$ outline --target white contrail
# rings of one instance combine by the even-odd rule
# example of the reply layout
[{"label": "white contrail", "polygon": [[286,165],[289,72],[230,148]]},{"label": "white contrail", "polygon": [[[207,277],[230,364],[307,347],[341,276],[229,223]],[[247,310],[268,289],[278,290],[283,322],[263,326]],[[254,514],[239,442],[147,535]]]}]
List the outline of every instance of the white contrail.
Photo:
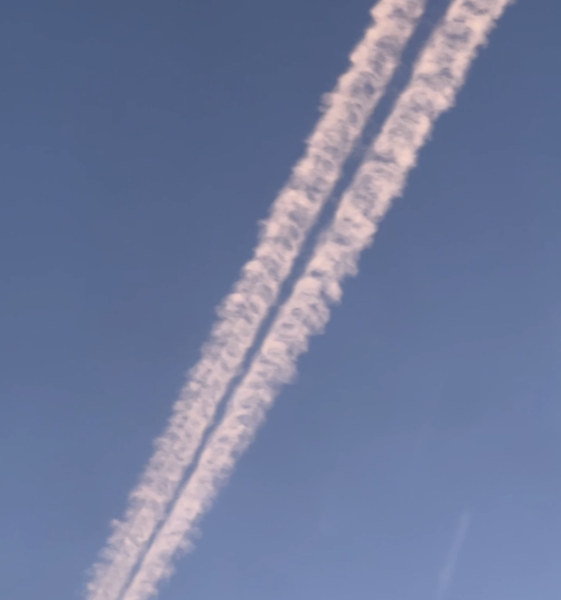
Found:
[{"label": "white contrail", "polygon": [[343,166],[399,63],[401,54],[424,9],[426,0],[380,0],[371,11],[373,23],[350,56],[351,65],[327,99],[323,114],[307,143],[307,152],[294,168],[290,179],[273,204],[269,218],[262,224],[260,240],[253,257],[244,267],[239,280],[218,310],[219,319],[214,325],[199,362],[189,373],[187,382],[173,408],[173,414],[164,433],[155,443],[156,449],[137,486],[133,491],[123,521],[113,522],[113,532],[101,554],[101,561],[92,568],[92,576],[87,588],[87,600],[113,600],[117,598],[161,520],[201,442],[229,385],[238,373],[260,327],[277,297],[281,286],[288,276],[307,236],[339,178]]},{"label": "white contrail", "polygon": [[356,272],[359,255],[371,243],[379,222],[389,209],[392,200],[402,192],[408,172],[416,163],[418,152],[430,134],[436,117],[452,106],[478,48],[486,42],[488,34],[510,0],[454,0],[441,23],[435,30],[415,66],[410,84],[403,93],[341,202],[332,224],[321,238],[303,276],[296,282],[292,295],[281,308],[261,348],[254,358],[248,372],[232,396],[223,419],[211,435],[200,457],[199,462],[150,547],[125,593],[122,600],[144,600],[155,593],[158,582],[171,573],[173,556],[178,550],[190,548],[200,520],[233,470],[236,460],[249,444],[273,401],[279,386],[293,378],[297,356],[306,350],[310,336],[321,331],[329,318],[329,305],[341,299],[341,282],[347,276]]},{"label": "white contrail", "polygon": [[445,563],[439,575],[438,581],[437,600],[442,600],[446,595],[455,571],[460,552],[465,541],[470,524],[470,516],[469,512],[465,511],[460,518],[458,524],[452,545],[449,552]]}]

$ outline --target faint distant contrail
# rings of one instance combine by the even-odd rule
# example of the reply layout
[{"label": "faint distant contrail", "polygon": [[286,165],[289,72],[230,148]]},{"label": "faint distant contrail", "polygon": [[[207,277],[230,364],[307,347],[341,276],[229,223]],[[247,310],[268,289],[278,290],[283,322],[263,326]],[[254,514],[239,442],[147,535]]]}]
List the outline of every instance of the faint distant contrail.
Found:
[{"label": "faint distant contrail", "polygon": [[342,167],[399,63],[402,52],[424,8],[426,0],[380,0],[371,12],[374,21],[350,56],[351,65],[327,99],[324,113],[308,141],[306,154],[296,165],[288,182],[273,204],[269,218],[262,224],[260,240],[253,257],[244,267],[240,278],[218,310],[219,319],[214,325],[199,362],[190,372],[165,432],[155,443],[156,449],[136,488],[132,491],[124,519],[113,523],[113,532],[101,554],[100,562],[93,567],[91,579],[87,587],[87,600],[116,600],[165,513],[208,427],[212,422],[221,399],[242,365],[260,327],[277,297],[282,284],[288,276],[307,236],[341,174]]},{"label": "faint distant contrail", "polygon": [[455,571],[458,558],[468,532],[470,521],[470,516],[469,512],[465,511],[460,518],[458,524],[452,545],[449,552],[444,565],[439,575],[438,581],[437,600],[443,600],[449,587]]},{"label": "faint distant contrail", "polygon": [[303,275],[296,283],[292,295],[282,307],[246,375],[232,396],[223,419],[209,438],[195,470],[187,482],[164,524],[156,536],[125,593],[122,600],[144,600],[155,593],[158,582],[172,572],[172,560],[177,550],[190,548],[200,520],[233,470],[236,460],[249,444],[272,403],[280,385],[289,381],[294,374],[296,358],[306,350],[310,336],[321,331],[329,318],[329,305],[340,300],[342,293],[340,285],[345,276],[356,273],[359,255],[372,241],[379,222],[390,208],[391,201],[402,192],[408,172],[416,163],[418,152],[430,134],[436,117],[452,106],[478,47],[486,42],[488,34],[510,0],[454,0],[415,65],[410,85],[405,89],[340,204],[333,222],[321,238]]}]

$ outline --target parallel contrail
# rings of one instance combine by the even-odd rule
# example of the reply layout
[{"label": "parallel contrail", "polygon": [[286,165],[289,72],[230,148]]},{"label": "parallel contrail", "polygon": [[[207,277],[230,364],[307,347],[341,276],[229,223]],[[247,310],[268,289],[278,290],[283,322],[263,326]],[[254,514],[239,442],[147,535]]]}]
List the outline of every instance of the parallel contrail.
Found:
[{"label": "parallel contrail", "polygon": [[294,377],[296,358],[306,350],[310,336],[321,332],[329,317],[329,305],[342,299],[341,282],[347,276],[356,273],[359,254],[371,244],[379,223],[390,207],[391,201],[403,191],[409,170],[416,164],[418,152],[428,138],[437,117],[452,106],[478,48],[486,42],[488,34],[511,0],[454,0],[441,23],[435,30],[414,68],[410,84],[402,94],[340,204],[332,224],[322,237],[303,275],[296,283],[292,295],[281,308],[248,372],[232,396],[223,419],[209,438],[195,470],[187,482],[163,526],[153,541],[130,585],[123,595],[123,600],[144,600],[156,593],[157,583],[172,572],[172,560],[178,550],[191,548],[200,518],[209,509],[219,490],[231,474],[237,459],[250,443],[281,385]]},{"label": "parallel contrail", "polygon": [[350,56],[351,65],[328,97],[324,113],[308,141],[306,155],[295,165],[290,179],[273,204],[269,219],[262,224],[260,240],[253,257],[244,267],[239,280],[218,310],[219,319],[214,325],[199,362],[189,373],[187,382],[173,408],[173,414],[164,433],[155,443],[156,449],[137,486],[131,493],[123,521],[113,522],[113,532],[94,567],[87,588],[87,600],[117,600],[173,499],[186,469],[190,465],[228,387],[237,375],[262,323],[276,300],[281,286],[288,276],[307,236],[339,178],[344,164],[397,67],[402,53],[425,7],[426,0],[380,0],[371,12],[374,22]]},{"label": "parallel contrail", "polygon": [[437,600],[443,600],[448,590],[455,571],[459,555],[466,538],[470,524],[470,513],[466,510],[460,517],[454,539],[444,565],[439,575],[438,581]]}]

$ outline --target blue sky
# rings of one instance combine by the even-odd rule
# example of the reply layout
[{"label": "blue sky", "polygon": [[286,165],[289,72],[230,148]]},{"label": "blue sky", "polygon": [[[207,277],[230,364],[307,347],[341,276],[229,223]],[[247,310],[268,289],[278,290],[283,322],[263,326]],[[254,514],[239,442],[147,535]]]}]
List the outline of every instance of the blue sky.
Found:
[{"label": "blue sky", "polygon": [[[367,23],[370,1],[298,0],[215,0],[73,3],[5,2],[0,25],[1,105],[0,300],[0,594],[10,600],[79,598],[85,576],[151,451],[151,441],[162,430],[187,368],[196,361],[217,305],[236,278],[255,241],[256,226],[286,178],[316,120],[320,95],[330,90]],[[469,510],[470,524],[446,599],[558,599],[561,586],[561,384],[560,175],[561,140],[558,24],[561,6],[545,0],[521,0],[510,8],[475,65],[454,110],[440,120],[405,193],[385,221],[372,249],[363,256],[359,277],[347,282],[344,301],[301,363],[298,381],[283,391],[266,424],[207,519],[196,552],[179,562],[177,575],[162,589],[161,600],[256,600],[368,598],[433,600],[463,511]],[[433,15],[446,4],[432,1]]]}]

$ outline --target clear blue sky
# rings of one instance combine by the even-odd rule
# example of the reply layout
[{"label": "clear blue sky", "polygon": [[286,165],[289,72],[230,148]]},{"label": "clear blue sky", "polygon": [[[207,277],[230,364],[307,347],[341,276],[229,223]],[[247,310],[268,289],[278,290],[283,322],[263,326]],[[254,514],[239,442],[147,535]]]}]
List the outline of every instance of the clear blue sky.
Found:
[{"label": "clear blue sky", "polygon": [[[121,516],[128,493],[151,452],[151,440],[161,432],[187,368],[194,363],[211,324],[214,307],[227,292],[255,242],[257,220],[263,218],[315,122],[321,94],[330,90],[367,22],[370,0],[135,0],[89,2],[8,0],[0,12],[0,159],[0,596],[8,600],[73,600],[80,597],[85,572],[106,539],[110,519]],[[432,600],[462,512],[470,511],[471,521],[447,600],[558,600],[561,590],[561,169],[560,3],[549,0],[520,0],[508,12],[475,65],[455,109],[441,119],[404,196],[385,221],[373,248],[362,257],[360,277],[347,282],[345,300],[301,364],[298,382],[283,391],[267,423],[206,521],[196,553],[180,561],[177,573],[161,595],[162,600],[342,600]]]}]

